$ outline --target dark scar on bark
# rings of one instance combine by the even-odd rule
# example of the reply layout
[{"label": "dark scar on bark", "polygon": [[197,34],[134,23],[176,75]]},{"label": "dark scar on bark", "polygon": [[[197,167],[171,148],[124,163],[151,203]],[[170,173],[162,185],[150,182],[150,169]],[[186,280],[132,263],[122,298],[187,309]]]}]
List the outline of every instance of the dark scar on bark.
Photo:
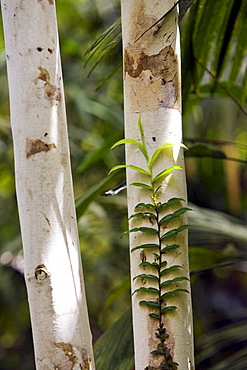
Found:
[{"label": "dark scar on bark", "polygon": [[51,150],[52,148],[56,149],[57,148],[55,144],[48,144],[39,139],[35,140],[30,140],[32,139],[27,138],[26,143],[26,158],[28,158],[31,156],[41,152],[47,152]]}]

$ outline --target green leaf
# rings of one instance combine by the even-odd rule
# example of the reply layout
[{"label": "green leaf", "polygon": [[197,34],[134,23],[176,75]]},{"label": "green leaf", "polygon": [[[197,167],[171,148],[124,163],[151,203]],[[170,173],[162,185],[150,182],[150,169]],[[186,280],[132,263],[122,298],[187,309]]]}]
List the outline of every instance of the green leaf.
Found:
[{"label": "green leaf", "polygon": [[167,251],[176,249],[180,247],[180,245],[176,244],[172,244],[174,245],[169,245],[161,249],[161,254],[165,254]]},{"label": "green leaf", "polygon": [[160,146],[160,147],[156,149],[151,158],[148,164],[148,167],[151,168],[153,167],[153,165],[162,151],[165,149],[179,145],[179,146],[184,148],[187,149],[187,148],[184,144],[180,143],[175,143],[165,142],[165,143]]},{"label": "green leaf", "polygon": [[154,350],[149,353],[154,354],[161,355],[165,356],[166,354],[164,351],[160,350]]},{"label": "green leaf", "polygon": [[159,290],[155,288],[151,287],[145,288],[147,287],[142,287],[137,289],[131,294],[140,293],[150,293],[159,294]]},{"label": "green leaf", "polygon": [[163,240],[177,236],[178,233],[183,231],[184,230],[189,228],[189,225],[183,225],[179,227],[180,228],[170,230],[161,236],[161,241],[163,241]]},{"label": "green leaf", "polygon": [[159,245],[158,244],[154,244],[150,243],[151,244],[145,244],[137,246],[131,249],[131,253],[132,252],[138,249],[146,249],[159,248]]},{"label": "green leaf", "polygon": [[112,172],[117,170],[119,169],[126,168],[130,168],[139,172],[146,175],[151,176],[150,172],[147,171],[137,166],[131,165],[116,165],[118,166],[114,166],[109,172],[108,175],[112,173]]},{"label": "green leaf", "polygon": [[158,195],[157,194],[157,193],[161,187],[163,185],[158,186],[154,191],[153,197],[154,196]]},{"label": "green leaf", "polygon": [[139,231],[146,233],[156,233],[157,235],[158,231],[156,229],[148,227],[141,227],[140,226]]},{"label": "green leaf", "polygon": [[163,179],[167,176],[174,170],[178,169],[182,169],[182,167],[180,166],[173,166],[169,168],[163,171],[162,171],[157,175],[156,175],[152,181],[152,183],[153,183],[159,179]]},{"label": "green leaf", "polygon": [[169,267],[165,269],[164,269],[160,272],[161,276],[165,275],[165,274],[169,273],[169,272],[179,268],[183,268],[182,267],[181,265],[174,265]]},{"label": "green leaf", "polygon": [[93,186],[86,192],[84,193],[76,199],[76,205],[77,217],[80,218],[84,213],[88,207],[91,202],[93,201],[100,195],[110,186],[112,185],[112,183],[122,176],[122,171],[121,171],[114,173],[109,176],[105,177],[104,179],[97,183]]},{"label": "green leaf", "polygon": [[157,269],[155,270],[159,269],[159,264],[155,262],[149,263],[151,262],[145,261],[141,263],[138,265],[144,267],[149,267]]},{"label": "green leaf", "polygon": [[147,213],[149,212],[141,213],[142,212],[134,214],[129,217],[129,220],[136,217],[140,217],[153,218],[157,219],[156,215],[152,213]]},{"label": "green leaf", "polygon": [[169,280],[165,281],[159,285],[161,286],[159,287],[163,288],[163,287],[171,285],[172,283],[186,280],[188,281],[190,280],[186,277],[176,277],[176,278]]},{"label": "green leaf", "polygon": [[140,203],[136,205],[135,210],[140,208],[155,209],[155,205],[154,204],[146,203]]},{"label": "green leaf", "polygon": [[158,231],[156,229],[148,227],[138,227],[140,228],[135,228],[125,231],[121,236],[121,237],[127,234],[134,232],[138,232],[138,231],[146,233],[156,233],[157,235]]},{"label": "green leaf", "polygon": [[125,278],[125,279],[120,282],[113,290],[107,299],[104,304],[103,310],[105,310],[115,301],[122,295],[128,291],[130,290],[130,275],[128,274]]},{"label": "green leaf", "polygon": [[158,277],[152,274],[140,274],[136,276],[132,279],[134,280],[138,278],[144,279],[155,280],[157,281],[158,279]]},{"label": "green leaf", "polygon": [[174,311],[178,308],[175,306],[168,306],[162,309],[161,310],[162,315],[163,314],[167,312]]},{"label": "green leaf", "polygon": [[167,223],[175,217],[177,217],[173,215],[175,214],[169,214],[165,216],[158,222],[159,224],[160,225],[161,225],[165,223]]},{"label": "green leaf", "polygon": [[135,183],[137,182],[129,184],[134,186],[146,188],[150,190],[154,189],[153,188],[152,186],[144,183]]},{"label": "green leaf", "polygon": [[160,320],[160,316],[154,313],[150,313],[149,316],[158,320]]},{"label": "green leaf", "polygon": [[178,293],[184,292],[189,293],[189,291],[185,289],[175,289],[175,290],[167,292],[162,295],[161,295],[160,299],[163,300],[174,295]]},{"label": "green leaf", "polygon": [[177,198],[175,197],[170,199],[169,198],[168,202],[164,203],[160,205],[159,204],[158,211],[160,211],[164,209],[169,206],[171,206],[180,202],[184,202],[185,200],[182,198]]},{"label": "green leaf", "polygon": [[145,300],[139,302],[140,305],[144,305],[155,308],[160,308],[160,303],[151,301],[143,301]]},{"label": "green leaf", "polygon": [[151,168],[161,152],[165,149],[174,145],[169,142],[165,142],[165,143],[160,146],[160,147],[156,149],[151,158],[148,164],[148,167]]},{"label": "green leaf", "polygon": [[172,214],[176,217],[180,216],[188,211],[192,211],[192,210],[191,208],[183,207],[179,209]]},{"label": "green leaf", "polygon": [[122,139],[116,142],[111,148],[112,149],[116,147],[117,146],[124,144],[129,144],[127,143],[137,145],[140,150],[143,154],[145,157],[146,155],[146,150],[145,146],[141,143],[133,139],[129,138],[124,138],[126,139]]},{"label": "green leaf", "polygon": [[107,153],[109,153],[109,150],[112,145],[118,138],[122,136],[122,131],[118,131],[116,132],[115,132],[106,139],[104,140],[103,144],[99,146],[96,150],[91,151],[83,157],[83,159],[79,166],[77,170],[79,173],[83,173],[87,170],[99,164]]},{"label": "green leaf", "polygon": [[167,265],[167,261],[164,261],[160,263],[160,267],[165,267]]},{"label": "green leaf", "polygon": [[139,116],[138,121],[138,128],[141,135],[142,144],[143,148],[143,151],[142,152],[148,164],[149,158],[147,149],[146,144],[144,133],[144,131],[142,125],[141,116]]},{"label": "green leaf", "polygon": [[95,359],[97,370],[123,370],[132,369],[134,366],[133,340],[132,329],[132,316],[131,309],[130,309],[118,320],[104,333],[100,337],[94,346],[94,351]]},{"label": "green leaf", "polygon": [[175,237],[178,233],[178,229],[173,229],[171,230],[170,230],[161,236],[160,240],[162,241],[169,238]]},{"label": "green leaf", "polygon": [[226,154],[221,150],[217,147],[211,144],[203,143],[199,143],[190,147],[190,148],[187,154],[186,152],[186,157],[203,157],[222,158],[222,159],[226,158]]}]

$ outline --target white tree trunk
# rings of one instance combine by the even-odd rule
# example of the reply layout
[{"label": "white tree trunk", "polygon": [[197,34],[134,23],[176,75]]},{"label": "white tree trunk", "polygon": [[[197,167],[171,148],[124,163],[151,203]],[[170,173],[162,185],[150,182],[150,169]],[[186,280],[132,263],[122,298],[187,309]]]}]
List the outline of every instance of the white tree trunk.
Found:
[{"label": "white tree trunk", "polygon": [[89,324],[79,247],[69,154],[64,95],[61,70],[55,4],[54,0],[1,0],[4,28],[10,98],[11,122],[14,144],[16,183],[17,195],[25,262],[25,276],[28,293],[35,350],[36,369],[93,369],[92,339]]},{"label": "white tree trunk", "polygon": [[[148,0],[122,0],[122,18],[124,69],[125,137],[140,141],[140,134],[137,128],[137,121],[141,115],[149,156],[165,142],[181,143],[182,139],[181,116],[180,46],[177,9],[175,9],[161,22],[140,37],[143,33],[174,5],[175,1],[171,0],[152,1]],[[178,362],[180,370],[194,369],[193,354],[193,340],[191,298],[189,294],[183,292],[169,298],[167,304],[177,306],[176,310],[163,315],[163,321],[166,332],[169,336],[165,342],[167,349],[171,356],[171,362]],[[148,315],[152,311],[149,307],[138,305],[141,300],[153,299],[151,295],[146,293],[136,293],[132,295],[135,354],[135,370],[177,369],[177,365],[165,364],[164,358],[160,355],[149,353],[157,348],[159,341],[155,334],[157,330],[157,321]],[[141,202],[150,203],[150,190],[130,185],[135,182],[147,182],[146,176],[128,168],[127,173],[128,197],[128,208],[129,216],[135,213],[135,206]],[[184,170],[179,169],[173,172],[162,184],[158,199],[162,203],[167,202],[170,198],[178,197],[186,200],[186,184]],[[152,251],[138,249],[130,253],[131,261],[132,293],[141,286],[149,286],[149,281],[142,279],[133,279],[136,275],[153,272],[147,267],[143,268],[138,265],[144,260],[154,262],[154,256]],[[169,243],[178,243],[181,247],[168,253],[165,257],[168,266],[175,265],[182,265],[181,274],[185,276],[189,276],[188,259],[187,233],[186,229]],[[164,150],[154,170],[154,175],[165,169],[175,165],[184,166],[183,151],[179,146],[175,146],[173,150]],[[126,165],[132,164],[147,169],[144,157],[136,145],[126,144]],[[130,248],[147,243],[157,243],[157,236],[152,236],[139,232],[132,232],[130,236]],[[188,281],[182,281],[174,287],[189,289]],[[130,222],[130,228],[138,227],[138,220],[134,217]],[[169,274],[165,279],[171,279],[177,276],[177,270]],[[177,223],[172,222],[172,228],[181,226],[181,218],[178,218]],[[146,220],[146,226],[152,227],[152,220]],[[176,210],[175,206],[169,208],[169,213]],[[182,217],[182,224],[186,224],[186,217]],[[170,223],[164,232],[169,230]]]}]

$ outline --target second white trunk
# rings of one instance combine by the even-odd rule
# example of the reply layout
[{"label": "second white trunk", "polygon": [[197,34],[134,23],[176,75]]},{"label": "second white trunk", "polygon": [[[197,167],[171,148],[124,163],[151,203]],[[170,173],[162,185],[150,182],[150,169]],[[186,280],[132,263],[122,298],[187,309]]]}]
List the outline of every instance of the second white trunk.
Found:
[{"label": "second white trunk", "polygon": [[55,6],[54,0],[1,0],[2,5],[10,97],[11,121],[14,145],[16,185],[25,263],[25,274],[31,317],[35,351],[36,369],[93,369],[92,339],[89,325],[79,246],[69,155],[64,95],[60,59]]}]

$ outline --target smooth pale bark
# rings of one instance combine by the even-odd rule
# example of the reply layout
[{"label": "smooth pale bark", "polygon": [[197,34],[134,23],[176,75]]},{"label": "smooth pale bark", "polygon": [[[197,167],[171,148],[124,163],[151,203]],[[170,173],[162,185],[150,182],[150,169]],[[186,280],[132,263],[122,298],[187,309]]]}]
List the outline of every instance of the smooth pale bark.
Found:
[{"label": "smooth pale bark", "polygon": [[55,5],[54,0],[1,0],[4,28],[10,98],[11,118],[14,146],[16,185],[25,263],[25,278],[28,292],[35,351],[36,369],[93,369],[92,338],[89,325],[81,263],[71,173],[64,96],[58,39]]},{"label": "smooth pale bark", "polygon": [[[178,16],[176,9],[161,22],[140,37],[143,33],[174,5],[174,1],[122,0],[122,17],[124,72],[125,137],[140,140],[140,134],[137,128],[137,122],[140,115],[150,156],[164,142],[180,143],[182,139],[181,110],[180,53],[179,31],[177,26]],[[182,293],[168,299],[168,303],[177,306],[177,310],[166,314],[163,321],[169,335],[165,345],[169,348],[173,361],[178,363],[181,370],[193,369],[193,340],[191,300],[190,294]],[[151,311],[145,306],[140,306],[139,301],[154,298],[143,293],[137,293],[132,296],[135,352],[135,370],[152,369],[162,369],[162,356],[149,354],[156,349],[159,340],[154,336],[157,329],[157,321],[148,315]],[[134,182],[147,182],[147,178],[138,172],[128,168],[127,173],[128,195],[128,208],[129,216],[135,213],[134,208],[140,202],[150,203],[150,190],[129,185]],[[176,170],[163,182],[158,200],[163,203],[174,197],[186,199],[186,184],[184,170]],[[175,264],[183,266],[181,275],[189,276],[188,258],[187,232],[183,231],[171,242],[181,244],[178,250],[166,254],[165,259],[168,263],[168,267]],[[154,169],[154,175],[171,166],[177,165],[184,166],[183,151],[176,145],[173,150],[165,150]],[[143,259],[143,251],[137,250],[131,253],[131,262],[132,292],[143,284],[147,287],[149,282],[138,279],[132,279],[139,274],[151,272],[147,267],[145,271],[139,265]],[[126,144],[126,164],[132,164],[147,169],[143,155],[134,144]],[[130,234],[130,248],[149,242],[153,243],[157,242],[157,237],[137,232]],[[130,222],[130,228],[141,226],[139,221],[134,217]],[[153,253],[145,251],[145,257],[147,261],[154,261]],[[188,282],[179,282],[179,288],[190,289]],[[169,274],[165,279],[171,279],[179,275],[175,272]],[[172,228],[181,226],[181,218],[176,223],[172,222]],[[145,226],[152,227],[148,219]],[[186,217],[184,217],[182,224],[186,224]]]}]

